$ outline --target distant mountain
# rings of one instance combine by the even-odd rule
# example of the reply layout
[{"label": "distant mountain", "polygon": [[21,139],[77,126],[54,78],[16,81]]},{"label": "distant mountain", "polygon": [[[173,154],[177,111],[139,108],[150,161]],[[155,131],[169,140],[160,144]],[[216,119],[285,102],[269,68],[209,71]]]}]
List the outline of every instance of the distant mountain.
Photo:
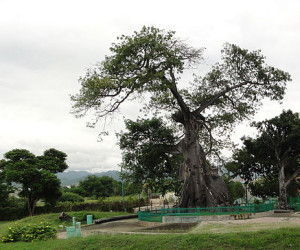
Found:
[{"label": "distant mountain", "polygon": [[65,172],[56,174],[57,176],[61,181],[61,185],[64,186],[74,185],[78,184],[81,180],[84,180],[87,176],[91,175],[95,175],[100,177],[104,176],[108,176],[111,177],[116,180],[120,180],[118,171],[111,171],[96,173],[92,173],[85,171],[67,171],[69,172]]}]

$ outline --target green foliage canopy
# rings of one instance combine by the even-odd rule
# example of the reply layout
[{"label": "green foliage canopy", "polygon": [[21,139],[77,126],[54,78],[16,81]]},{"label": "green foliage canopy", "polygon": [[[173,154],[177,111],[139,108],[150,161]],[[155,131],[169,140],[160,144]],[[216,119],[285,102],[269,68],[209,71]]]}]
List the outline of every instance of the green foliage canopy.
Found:
[{"label": "green foliage canopy", "polygon": [[59,199],[60,202],[83,202],[84,200],[85,199],[81,196],[75,193],[71,192],[63,192],[61,197]]},{"label": "green foliage canopy", "polygon": [[245,189],[242,183],[238,181],[234,181],[231,177],[227,176],[223,176],[224,179],[228,189],[229,200],[228,200],[230,204],[233,204],[235,200],[236,200],[239,198],[244,198],[245,196]]},{"label": "green foliage canopy", "polygon": [[[165,194],[168,190],[170,191],[179,190],[180,184],[178,180],[178,166],[182,161],[182,157],[179,153],[175,154],[176,148],[174,145],[178,139],[173,134],[173,130],[165,126],[161,119],[155,118],[150,119],[140,119],[135,122],[130,120],[125,121],[127,132],[122,132],[118,134],[119,137],[120,149],[123,150],[122,174],[125,179],[133,183],[141,188],[145,184],[154,192],[158,192]],[[169,154],[172,149],[174,150],[173,154]]]},{"label": "green foliage canopy", "polygon": [[283,111],[281,115],[262,122],[254,122],[252,125],[257,128],[259,133],[257,137],[258,138],[242,137],[243,147],[235,152],[233,156],[233,161],[227,164],[226,167],[234,176],[239,176],[248,181],[254,180],[258,177],[263,177],[269,179],[278,178],[278,172],[280,167],[279,163],[285,163],[286,166],[287,176],[296,177],[298,170],[295,175],[294,172],[299,169],[299,162],[298,162],[300,151],[300,123],[299,114],[289,110],[287,111]]},{"label": "green foliage canopy", "polygon": [[282,188],[286,189],[290,183],[295,182],[295,178],[300,172],[299,158],[300,156],[300,121],[299,114],[289,110],[287,111],[283,111],[280,115],[268,120],[260,122],[254,122],[253,125],[257,128],[259,135],[255,138],[242,138],[244,146],[233,155],[233,161],[227,164],[226,168],[236,176],[240,176],[248,182],[251,182],[259,178],[263,178],[256,184],[251,184],[253,189],[259,196],[263,197],[262,190],[267,193],[264,195],[274,196],[274,190],[272,191],[270,187],[277,183],[277,185],[282,186],[277,193],[280,195]]},{"label": "green foliage canopy", "polygon": [[48,202],[53,203],[61,194],[59,189],[60,187],[60,181],[55,175],[55,173],[62,172],[68,167],[65,161],[67,156],[66,154],[55,149],[46,150],[42,156],[37,156],[24,149],[14,149],[4,154],[4,160],[1,161],[1,166],[6,182],[11,184],[13,182],[21,185],[21,190],[19,195],[27,198],[27,202],[29,214],[33,216],[37,201],[43,198]]},{"label": "green foliage canopy", "polygon": [[[286,82],[291,80],[290,75],[283,71],[267,65],[264,57],[259,50],[251,52],[236,45],[226,43],[222,51],[222,61],[214,65],[211,70],[204,77],[196,76],[193,82],[190,86],[178,89],[180,77],[184,70],[203,61],[203,48],[198,49],[190,47],[183,41],[176,37],[174,31],[166,31],[151,27],[143,27],[140,32],[136,32],[131,36],[122,35],[118,39],[118,43],[113,43],[110,49],[111,55],[105,57],[104,61],[87,71],[86,75],[80,78],[81,88],[78,94],[71,96],[73,104],[73,113],[78,117],[82,117],[90,111],[94,111],[95,119],[88,124],[93,127],[102,118],[112,115],[118,111],[123,102],[139,99],[144,101],[146,109],[153,110],[158,113],[162,111],[169,113],[170,120],[176,123],[182,123],[190,117],[202,120],[205,124],[199,134],[202,145],[208,151],[212,151],[212,144],[216,144],[215,151],[219,151],[228,141],[225,136],[232,131],[232,126],[254,114],[257,109],[261,104],[261,100],[266,97],[275,100],[281,100],[285,92]],[[150,99],[145,98],[145,93],[150,93]]]},{"label": "green foliage canopy", "polygon": [[[142,100],[146,112],[166,117],[173,126],[174,133],[180,136],[179,142],[174,145],[183,156],[186,168],[193,172],[198,172],[202,169],[203,176],[199,175],[197,180],[191,180],[194,175],[187,175],[183,187],[183,193],[180,206],[200,206],[223,204],[227,196],[223,179],[208,177],[211,171],[206,162],[220,157],[220,150],[230,145],[230,134],[237,123],[251,117],[262,103],[262,99],[282,100],[285,92],[286,83],[292,79],[288,73],[267,65],[261,51],[249,51],[233,44],[226,43],[221,51],[222,55],[220,62],[215,64],[207,74],[202,77],[196,75],[192,84],[180,85],[180,77],[185,70],[202,62],[204,49],[190,47],[183,41],[175,36],[175,31],[166,31],[153,27],[143,27],[140,32],[135,32],[130,36],[121,35],[118,39],[118,43],[113,43],[110,49],[110,54],[99,64],[87,71],[86,75],[80,78],[81,89],[78,94],[71,96],[73,104],[73,112],[77,117],[81,117],[94,110],[94,119],[88,124],[93,127],[102,118],[106,118],[115,114],[124,102],[136,100]],[[168,147],[163,149],[165,153],[171,154],[176,152]],[[163,165],[161,161],[153,158],[158,168]],[[194,152],[195,144],[199,152]],[[193,190],[199,190],[198,195]]]},{"label": "green foliage canopy", "polygon": [[119,182],[110,177],[106,176],[99,177],[95,175],[89,175],[87,178],[79,182],[78,188],[82,193],[85,197],[89,197],[94,196],[97,198],[102,197],[107,197],[115,195],[120,195],[121,193],[121,182]]},{"label": "green foliage canopy", "polygon": [[4,160],[0,160],[0,206],[5,206],[8,201],[9,193],[11,193],[13,191],[11,186],[7,183],[5,181],[4,164],[5,161]]}]

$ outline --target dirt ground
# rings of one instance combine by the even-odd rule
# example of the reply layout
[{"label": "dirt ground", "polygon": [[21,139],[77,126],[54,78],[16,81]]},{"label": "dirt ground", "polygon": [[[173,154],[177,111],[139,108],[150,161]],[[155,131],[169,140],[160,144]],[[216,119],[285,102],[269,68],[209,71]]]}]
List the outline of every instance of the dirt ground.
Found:
[{"label": "dirt ground", "polygon": [[216,221],[204,221],[199,223],[190,233],[222,233],[243,232],[258,231],[263,230],[283,228],[292,227],[300,227],[300,215],[295,214],[291,216],[272,216],[256,218],[249,219],[243,220],[238,220]]},{"label": "dirt ground", "polygon": [[[155,225],[146,225],[139,222],[138,219],[131,219],[111,222],[102,224],[98,224],[87,226],[81,228],[81,233],[83,237],[92,235],[105,234],[145,234],[188,233],[202,234],[203,233],[226,233],[241,232],[258,231],[262,230],[292,227],[300,227],[300,214],[293,214],[275,215],[250,219],[236,220],[208,221],[202,221],[199,223],[174,223],[166,224],[158,223]],[[61,232],[57,234],[59,239],[66,239],[66,232]]]}]

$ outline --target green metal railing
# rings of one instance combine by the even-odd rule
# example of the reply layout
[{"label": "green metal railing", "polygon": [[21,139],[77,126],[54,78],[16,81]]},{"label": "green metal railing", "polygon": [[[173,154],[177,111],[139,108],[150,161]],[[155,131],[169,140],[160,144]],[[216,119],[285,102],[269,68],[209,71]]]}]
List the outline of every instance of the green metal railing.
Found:
[{"label": "green metal railing", "polygon": [[215,207],[199,208],[201,207],[193,208],[163,208],[150,211],[151,210],[141,211],[138,214],[138,219],[141,221],[162,222],[164,216],[197,216],[220,215],[230,215],[248,213],[256,213],[269,211],[274,209],[274,203],[254,204],[255,203],[249,204],[244,205],[240,205],[229,207]]},{"label": "green metal railing", "polygon": [[290,197],[290,208],[295,210],[296,211],[300,211],[300,198],[299,196],[294,198],[292,197]]}]

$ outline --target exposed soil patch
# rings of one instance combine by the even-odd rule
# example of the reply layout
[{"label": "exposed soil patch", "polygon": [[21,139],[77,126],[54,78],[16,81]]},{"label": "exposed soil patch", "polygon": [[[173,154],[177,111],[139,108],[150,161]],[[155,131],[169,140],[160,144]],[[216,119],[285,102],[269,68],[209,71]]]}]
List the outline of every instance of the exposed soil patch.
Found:
[{"label": "exposed soil patch", "polygon": [[198,223],[172,223],[168,224],[162,224],[158,226],[144,228],[139,231],[145,232],[149,231],[154,232],[163,233],[161,232],[172,233],[184,233],[189,231],[195,227]]}]

